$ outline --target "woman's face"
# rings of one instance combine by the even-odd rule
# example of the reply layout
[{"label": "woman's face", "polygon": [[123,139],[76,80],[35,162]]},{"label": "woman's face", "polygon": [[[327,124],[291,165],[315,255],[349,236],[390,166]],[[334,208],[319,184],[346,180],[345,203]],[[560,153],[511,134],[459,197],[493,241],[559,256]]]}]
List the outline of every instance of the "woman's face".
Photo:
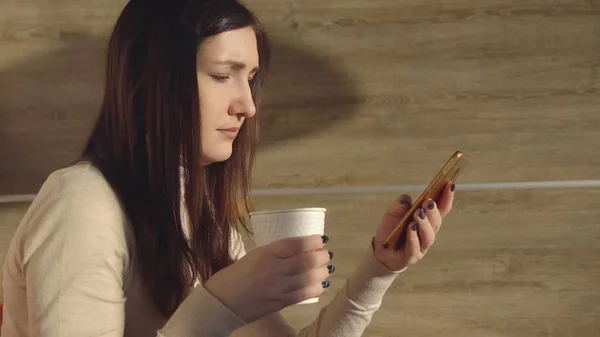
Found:
[{"label": "woman's face", "polygon": [[206,39],[199,48],[197,59],[197,76],[199,92],[201,123],[202,165],[228,160],[231,155],[233,142],[245,119],[255,116],[256,108],[251,93],[250,82],[255,75],[259,64],[259,59],[255,34],[251,26],[240,29],[224,32]]}]

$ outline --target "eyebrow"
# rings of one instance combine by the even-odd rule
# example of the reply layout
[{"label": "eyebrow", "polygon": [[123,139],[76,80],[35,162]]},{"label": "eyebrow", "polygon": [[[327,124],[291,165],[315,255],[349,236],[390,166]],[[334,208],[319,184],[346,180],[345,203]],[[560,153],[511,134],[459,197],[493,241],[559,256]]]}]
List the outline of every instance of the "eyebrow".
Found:
[{"label": "eyebrow", "polygon": [[[240,69],[244,69],[248,66],[245,63],[233,60],[224,60],[220,61],[214,61],[211,63],[222,65],[229,65],[234,69],[236,70]],[[258,67],[254,67],[252,70],[252,72],[254,72],[258,71]]]}]

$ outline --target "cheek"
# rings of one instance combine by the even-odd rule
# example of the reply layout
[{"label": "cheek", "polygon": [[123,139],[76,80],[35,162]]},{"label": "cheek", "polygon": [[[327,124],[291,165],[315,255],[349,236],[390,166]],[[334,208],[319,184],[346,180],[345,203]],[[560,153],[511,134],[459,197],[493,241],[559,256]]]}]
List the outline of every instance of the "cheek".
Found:
[{"label": "cheek", "polygon": [[201,117],[202,127],[203,130],[209,129],[213,129],[220,126],[219,123],[226,119],[228,109],[227,98],[223,91],[225,90],[216,90],[214,87],[213,90],[207,90],[210,88],[206,88],[205,90],[199,89],[199,105]]}]

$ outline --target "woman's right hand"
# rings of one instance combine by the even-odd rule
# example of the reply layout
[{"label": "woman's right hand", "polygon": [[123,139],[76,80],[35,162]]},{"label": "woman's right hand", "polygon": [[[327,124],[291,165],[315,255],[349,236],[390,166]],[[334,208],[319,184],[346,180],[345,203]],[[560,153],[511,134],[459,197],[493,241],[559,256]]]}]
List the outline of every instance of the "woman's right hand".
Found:
[{"label": "woman's right hand", "polygon": [[323,249],[327,238],[317,235],[288,238],[279,240],[253,250],[231,265],[214,274],[211,278],[204,283],[204,288],[219,300],[240,318],[249,323],[289,306],[307,299],[320,296],[329,284],[326,280],[333,269],[328,266],[332,255],[327,250]]}]

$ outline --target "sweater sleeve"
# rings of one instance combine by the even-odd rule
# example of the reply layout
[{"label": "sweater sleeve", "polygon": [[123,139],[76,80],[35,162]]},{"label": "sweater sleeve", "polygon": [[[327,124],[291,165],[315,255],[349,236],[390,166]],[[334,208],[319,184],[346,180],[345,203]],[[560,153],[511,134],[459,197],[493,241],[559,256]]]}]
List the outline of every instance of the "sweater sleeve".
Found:
[{"label": "sweater sleeve", "polygon": [[[292,337],[360,337],[370,322],[373,315],[380,307],[384,295],[395,279],[397,275],[403,271],[391,271],[375,258],[371,244],[369,244],[362,259],[353,274],[348,278],[346,283],[329,304],[322,308],[313,322],[296,333],[279,312],[246,325],[236,331],[232,336],[237,337],[279,337],[283,336]],[[239,239],[235,256],[238,260],[246,253],[242,243]]]},{"label": "sweater sleeve", "polygon": [[[124,307],[123,276],[129,266],[129,253],[126,240],[127,234],[120,208],[109,196],[110,191],[96,179],[88,179],[90,174],[82,173],[53,174],[44,185],[21,223],[16,240],[21,272],[24,277],[22,286],[26,292],[29,335],[38,337],[55,336],[102,336],[111,337],[124,336]],[[19,303],[10,303],[11,307],[18,309]]]}]

